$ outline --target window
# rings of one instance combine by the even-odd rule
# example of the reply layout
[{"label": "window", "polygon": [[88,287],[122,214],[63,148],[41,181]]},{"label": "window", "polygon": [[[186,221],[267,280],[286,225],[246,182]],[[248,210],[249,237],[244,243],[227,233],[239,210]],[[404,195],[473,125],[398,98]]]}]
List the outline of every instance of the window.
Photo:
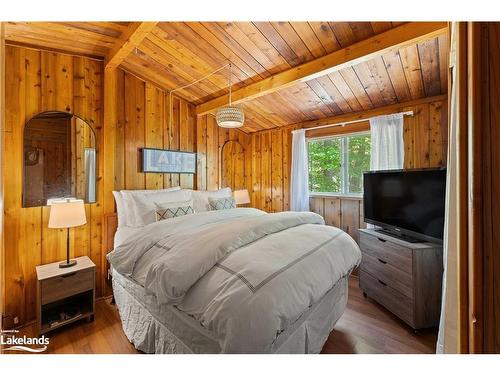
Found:
[{"label": "window", "polygon": [[308,141],[309,175],[309,188],[310,192],[334,193],[339,194],[361,194],[363,191],[363,172],[370,170],[370,157],[371,141],[369,132],[351,135],[319,139],[312,139]]}]

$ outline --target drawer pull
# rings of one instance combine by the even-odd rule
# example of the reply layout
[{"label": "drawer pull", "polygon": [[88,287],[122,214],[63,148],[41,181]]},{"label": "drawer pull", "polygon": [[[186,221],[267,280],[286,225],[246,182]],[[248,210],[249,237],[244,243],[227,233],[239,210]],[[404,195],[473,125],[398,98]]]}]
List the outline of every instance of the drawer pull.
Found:
[{"label": "drawer pull", "polygon": [[387,262],[379,258],[377,258],[379,262],[383,264],[387,264]]},{"label": "drawer pull", "polygon": [[62,275],[59,277],[64,278],[70,277],[76,275],[76,272],[73,272],[68,274]]},{"label": "drawer pull", "polygon": [[384,286],[386,286],[388,285],[384,282],[380,280],[377,281]]},{"label": "drawer pull", "polygon": [[381,242],[386,242],[387,240],[380,238],[377,237],[377,239]]}]

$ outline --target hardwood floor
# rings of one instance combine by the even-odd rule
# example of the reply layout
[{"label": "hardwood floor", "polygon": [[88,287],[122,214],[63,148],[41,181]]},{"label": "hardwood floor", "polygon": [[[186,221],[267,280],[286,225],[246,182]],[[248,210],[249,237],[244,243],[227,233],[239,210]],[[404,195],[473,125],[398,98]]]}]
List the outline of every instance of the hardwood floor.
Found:
[{"label": "hardwood floor", "polygon": [[351,354],[355,353],[362,354],[431,354],[435,353],[437,337],[437,329],[430,329],[422,330],[415,334],[412,328],[408,326],[383,307],[369,298],[365,298],[358,285],[359,282],[357,276],[351,276],[349,283],[349,295],[346,310],[335,326],[323,348],[322,353],[341,354]]},{"label": "hardwood floor", "polygon": [[[349,281],[349,298],[346,311],[336,325],[324,346],[322,353],[339,353],[343,354],[360,353],[435,353],[436,330],[425,330],[415,334],[411,328],[406,325],[382,307],[369,299],[364,298],[358,286],[358,280],[356,276],[352,276]],[[96,302],[96,317],[94,321],[89,323],[84,321],[54,332],[50,336],[50,341],[48,353],[76,353],[80,354],[91,353],[100,353],[104,354],[115,353],[139,353],[127,339],[123,332],[119,315],[114,305],[110,305],[110,298]],[[35,325],[33,324],[22,329],[19,335],[25,334],[30,336],[34,334]]]}]

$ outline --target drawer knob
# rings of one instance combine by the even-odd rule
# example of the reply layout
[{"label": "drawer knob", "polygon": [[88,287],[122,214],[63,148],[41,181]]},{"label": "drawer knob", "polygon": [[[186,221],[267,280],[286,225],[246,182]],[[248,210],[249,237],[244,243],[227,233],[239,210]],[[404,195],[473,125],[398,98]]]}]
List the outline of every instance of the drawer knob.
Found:
[{"label": "drawer knob", "polygon": [[388,285],[384,282],[380,280],[378,280],[379,283],[384,286],[386,286]]},{"label": "drawer knob", "polygon": [[377,258],[379,262],[381,262],[383,264],[387,264],[387,262],[379,258]]}]

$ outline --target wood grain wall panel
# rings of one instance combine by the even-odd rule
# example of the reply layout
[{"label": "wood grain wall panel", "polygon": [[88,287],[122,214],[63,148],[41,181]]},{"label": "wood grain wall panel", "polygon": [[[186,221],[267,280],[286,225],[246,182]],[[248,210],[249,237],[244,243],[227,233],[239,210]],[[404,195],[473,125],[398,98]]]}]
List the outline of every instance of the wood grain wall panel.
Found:
[{"label": "wood grain wall panel", "polygon": [[[24,125],[29,118],[42,111],[55,110],[71,112],[88,122],[96,133],[96,146],[99,150],[101,139],[100,129],[102,121],[101,106],[101,81],[102,63],[77,57],[8,46],[6,58],[9,73],[6,77],[7,125],[5,135],[4,165],[5,175],[10,177],[5,181],[5,199],[6,293],[6,314],[18,317],[21,324],[35,318],[35,266],[39,264],[64,259],[66,250],[65,231],[47,228],[49,209],[45,207],[22,208],[22,145]],[[70,230],[70,254],[89,255],[101,273],[101,220],[102,182],[98,177],[98,203],[86,206],[87,219],[88,223],[82,227]],[[102,164],[102,153],[98,152],[98,166]],[[101,177],[102,169],[98,169],[97,175]]]},{"label": "wood grain wall panel", "polygon": [[[146,83],[145,91],[146,89],[145,128],[145,147],[150,148],[158,148],[160,149],[164,147],[164,133],[163,129],[164,123],[163,124],[164,118],[163,114],[164,110],[164,92],[147,82]],[[150,173],[145,175],[146,181],[145,189],[160,189],[164,187],[164,178],[162,174],[156,173]]]}]

